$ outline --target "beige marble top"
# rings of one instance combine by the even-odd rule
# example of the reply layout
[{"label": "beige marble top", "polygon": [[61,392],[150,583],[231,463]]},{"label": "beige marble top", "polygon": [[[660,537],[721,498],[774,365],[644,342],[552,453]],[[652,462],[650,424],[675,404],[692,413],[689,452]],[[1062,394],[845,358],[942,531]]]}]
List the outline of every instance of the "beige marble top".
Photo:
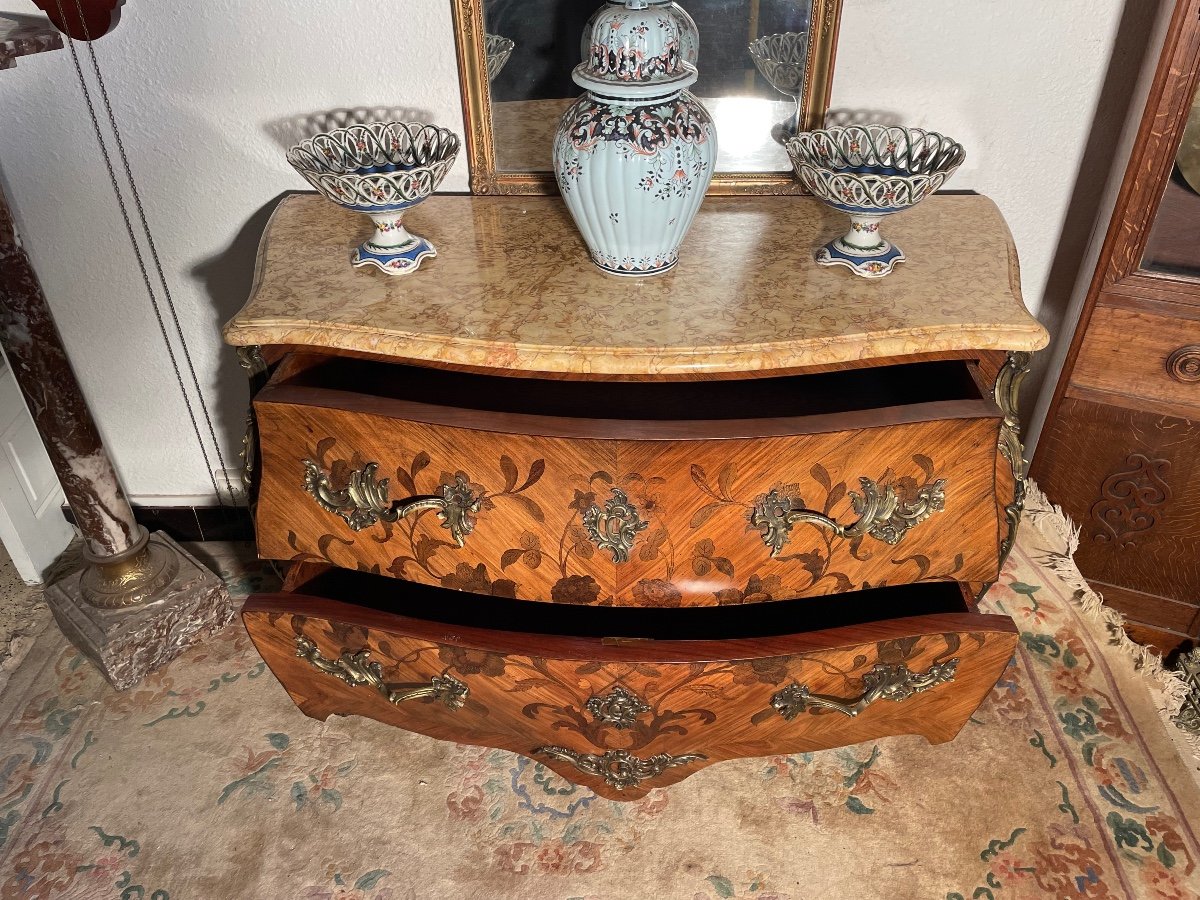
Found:
[{"label": "beige marble top", "polygon": [[672,272],[637,280],[604,274],[589,262],[585,247],[559,197],[498,197],[436,196],[410,211],[405,224],[435,243],[439,255],[408,276],[350,267],[350,249],[372,231],[368,217],[341,209],[314,194],[293,194],[281,201],[264,234],[252,298],[225,328],[225,339],[233,345],[291,344],[373,353],[429,366],[466,366],[507,372],[682,376],[706,373],[765,372],[924,352],[985,349],[1034,350],[1047,344],[1047,333],[1022,305],[1016,256],[1007,227],[993,201],[978,195],[940,195],[886,221],[883,232],[903,248],[909,260],[884,279],[872,281],[814,263],[813,249],[847,228],[847,219],[808,197],[714,197],[706,199]]}]

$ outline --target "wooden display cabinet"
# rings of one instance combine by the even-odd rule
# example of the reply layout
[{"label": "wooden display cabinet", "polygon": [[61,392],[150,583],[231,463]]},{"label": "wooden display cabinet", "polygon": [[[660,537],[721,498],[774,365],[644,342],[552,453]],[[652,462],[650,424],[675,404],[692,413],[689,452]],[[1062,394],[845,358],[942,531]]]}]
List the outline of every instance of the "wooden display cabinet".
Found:
[{"label": "wooden display cabinet", "polygon": [[1124,613],[1132,637],[1166,652],[1193,644],[1200,635],[1200,382],[1200,97],[1200,1],[1182,0],[1177,4],[1102,251],[1031,467],[1032,476],[1053,502],[1060,504],[1081,529],[1076,564],[1107,604]]}]

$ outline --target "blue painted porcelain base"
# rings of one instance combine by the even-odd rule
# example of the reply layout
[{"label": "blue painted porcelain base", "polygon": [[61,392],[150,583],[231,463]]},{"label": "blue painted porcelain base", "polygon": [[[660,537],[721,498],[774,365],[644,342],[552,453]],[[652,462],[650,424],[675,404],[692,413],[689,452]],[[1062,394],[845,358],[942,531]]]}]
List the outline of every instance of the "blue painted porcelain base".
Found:
[{"label": "blue painted porcelain base", "polygon": [[424,259],[437,256],[436,250],[428,240],[414,236],[410,241],[398,247],[381,247],[368,241],[355,248],[351,257],[352,265],[356,267],[373,266],[390,275],[406,275],[415,272]]},{"label": "blue painted porcelain base", "polygon": [[853,247],[844,242],[842,238],[838,238],[821,247],[817,252],[815,258],[818,264],[824,266],[843,266],[851,270],[854,274],[867,278],[881,278],[891,273],[895,265],[907,259],[898,247],[883,239],[876,247],[865,249]]},{"label": "blue painted porcelain base", "polygon": [[632,258],[616,259],[594,251],[589,253],[589,257],[595,266],[608,274],[626,277],[645,277],[663,274],[674,268],[678,262],[678,254],[670,253],[661,259],[639,258]]}]

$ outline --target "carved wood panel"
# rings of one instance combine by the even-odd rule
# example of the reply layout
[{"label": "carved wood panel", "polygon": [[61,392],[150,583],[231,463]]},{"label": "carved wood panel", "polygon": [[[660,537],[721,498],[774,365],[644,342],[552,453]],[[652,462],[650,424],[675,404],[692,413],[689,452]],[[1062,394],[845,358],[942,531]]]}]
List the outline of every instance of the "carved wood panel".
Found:
[{"label": "carved wood panel", "polygon": [[1171,467],[1170,460],[1150,457],[1136,452],[1129,455],[1118,471],[1108,476],[1101,485],[1100,497],[1092,506],[1090,512],[1090,535],[1092,540],[1101,543],[1113,541],[1122,549],[1134,548],[1138,535],[1151,529],[1157,524],[1163,508],[1171,499],[1171,489],[1167,481]]},{"label": "carved wood panel", "polygon": [[[1200,600],[1200,458],[1200,423],[1069,398],[1061,404],[1057,423],[1042,435],[1034,475],[1042,489],[1082,527],[1081,543],[1075,559],[1085,577],[1138,592],[1189,603]],[[1160,625],[1152,604],[1144,604],[1140,613],[1133,593],[1126,598],[1126,613],[1148,625]]]}]

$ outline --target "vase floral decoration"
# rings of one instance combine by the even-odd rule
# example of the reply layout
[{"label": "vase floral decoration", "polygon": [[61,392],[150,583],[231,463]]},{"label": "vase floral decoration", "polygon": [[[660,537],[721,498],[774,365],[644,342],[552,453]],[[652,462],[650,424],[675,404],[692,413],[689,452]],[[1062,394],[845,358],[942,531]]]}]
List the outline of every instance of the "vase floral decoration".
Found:
[{"label": "vase floral decoration", "polygon": [[627,0],[606,5],[592,20],[587,57],[573,72],[573,80],[587,91],[564,114],[553,148],[556,179],[566,204],[587,245],[592,261],[604,271],[621,275],[648,276],[670,271],[712,178],[717,149],[715,125],[703,105],[686,89],[697,80],[696,67],[684,58],[684,37],[687,26],[672,4]]},{"label": "vase floral decoration", "polygon": [[[699,46],[699,31],[695,22],[685,9],[672,0],[647,0],[647,7],[651,12],[670,15],[675,19],[679,27],[679,50],[682,60],[694,66],[698,66]],[[589,59],[591,52],[594,32],[598,23],[605,20],[610,13],[625,6],[623,0],[611,0],[590,16],[581,39],[581,57],[585,60]]]}]

